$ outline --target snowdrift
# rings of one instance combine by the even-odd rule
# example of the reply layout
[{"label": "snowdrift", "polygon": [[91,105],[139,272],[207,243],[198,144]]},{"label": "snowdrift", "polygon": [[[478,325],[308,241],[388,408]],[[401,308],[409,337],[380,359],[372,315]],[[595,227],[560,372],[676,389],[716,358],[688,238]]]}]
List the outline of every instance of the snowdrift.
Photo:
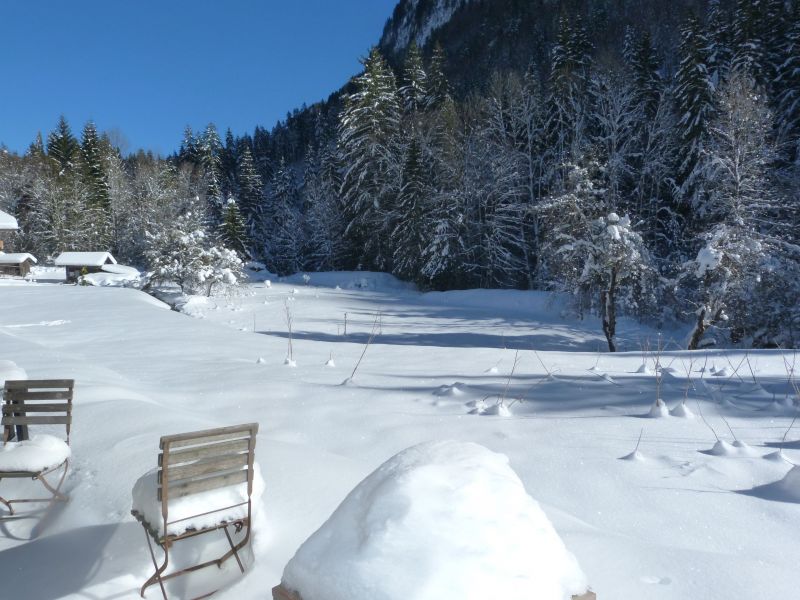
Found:
[{"label": "snowdrift", "polygon": [[586,590],[586,580],[573,555],[568,552],[538,504],[529,496],[504,455],[493,453],[478,444],[453,442],[424,443],[410,448],[392,457],[358,485],[324,524],[301,546],[283,573],[283,586],[299,593],[306,600],[465,600],[495,598],[510,600],[565,600]]}]

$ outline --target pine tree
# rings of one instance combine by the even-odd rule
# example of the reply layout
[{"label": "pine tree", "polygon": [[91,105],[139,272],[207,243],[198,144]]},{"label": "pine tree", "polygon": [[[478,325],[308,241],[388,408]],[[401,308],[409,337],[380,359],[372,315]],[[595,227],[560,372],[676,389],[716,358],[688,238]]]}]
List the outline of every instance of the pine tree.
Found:
[{"label": "pine tree", "polygon": [[179,160],[196,164],[199,162],[199,157],[197,145],[197,141],[191,127],[187,125],[185,128],[182,142],[179,151]]},{"label": "pine tree", "polygon": [[425,103],[428,108],[438,108],[450,95],[450,86],[444,71],[446,60],[446,55],[441,45],[437,42],[433,49],[427,73],[427,91]]},{"label": "pine tree", "polygon": [[789,164],[800,159],[800,2],[798,2],[793,23],[786,37],[782,50],[781,61],[775,83],[778,93],[776,113],[776,118],[778,138]]},{"label": "pine tree", "polygon": [[551,55],[550,93],[548,100],[548,119],[546,127],[546,136],[548,152],[547,160],[552,166],[552,171],[548,176],[548,185],[556,189],[563,186],[567,175],[566,167],[585,151],[587,116],[590,111],[588,89],[591,64],[590,52],[592,48],[588,40],[586,31],[581,21],[576,19],[574,25],[562,16],[556,44]]},{"label": "pine tree", "polygon": [[632,38],[629,42],[630,47],[626,54],[627,66],[632,76],[632,86],[634,90],[636,102],[641,108],[644,115],[649,119],[653,118],[663,87],[659,71],[660,63],[649,32],[645,32],[640,36]]},{"label": "pine tree", "polygon": [[248,249],[250,246],[245,223],[239,210],[237,202],[231,197],[229,197],[226,204],[221,231],[221,239],[225,247],[233,250],[243,259],[249,255]]},{"label": "pine tree", "polygon": [[94,123],[90,121],[84,126],[80,153],[83,179],[90,191],[89,203],[106,212],[110,211],[110,202],[109,187],[105,163],[105,157],[101,145],[101,141],[98,137]]},{"label": "pine tree", "polygon": [[46,154],[45,151],[43,140],[41,132],[37,132],[37,134],[34,140],[30,145],[26,154],[28,156],[38,159],[44,158]]},{"label": "pine tree", "polygon": [[709,123],[714,113],[713,87],[708,72],[708,40],[697,19],[691,18],[681,32],[682,37],[680,47],[681,62],[676,76],[675,99],[679,118],[677,126],[679,134],[680,154],[683,158],[678,174],[678,182],[683,188],[684,197],[695,198],[702,185],[696,181],[697,168],[708,134]]},{"label": "pine tree", "polygon": [[706,28],[708,32],[709,49],[708,54],[708,72],[711,83],[715,88],[722,84],[727,78],[733,56],[733,36],[732,27],[722,9],[720,5],[720,0],[710,0],[706,20]]},{"label": "pine tree", "polygon": [[245,145],[239,154],[239,158],[237,166],[237,181],[239,192],[239,204],[242,216],[246,225],[246,230],[251,238],[256,237],[256,230],[263,208],[263,182],[255,166],[249,147]]},{"label": "pine tree", "polygon": [[344,241],[345,224],[337,192],[340,186],[337,177],[338,171],[334,157],[327,147],[321,150],[310,150],[303,182],[303,196],[306,209],[306,228],[305,269],[316,271],[334,270],[340,266],[346,253]]},{"label": "pine tree", "polygon": [[345,98],[345,108],[340,116],[339,137],[340,159],[345,166],[341,190],[347,224],[346,234],[358,254],[357,265],[362,268],[390,268],[391,251],[386,242],[393,228],[394,212],[402,164],[400,137],[400,107],[394,75],[377,49],[373,49],[364,64],[364,73],[355,80],[356,91]]},{"label": "pine tree", "polygon": [[263,224],[261,228],[262,239],[262,251],[267,267],[282,276],[298,272],[302,267],[302,251],[304,246],[302,218],[299,209],[298,187],[291,168],[282,160],[269,186],[268,206],[263,217]]},{"label": "pine tree", "polygon": [[206,179],[206,198],[209,208],[209,213],[212,220],[212,225],[215,226],[220,223],[224,207],[223,202],[221,159],[222,144],[214,124],[210,122],[199,141],[197,147],[198,157]]},{"label": "pine tree", "polygon": [[70,174],[75,167],[79,148],[78,142],[72,134],[65,117],[62,115],[59,119],[56,129],[48,135],[47,149],[48,155],[55,163],[57,171],[60,175]]},{"label": "pine tree", "polygon": [[401,278],[408,280],[420,280],[420,265],[428,236],[426,229],[429,213],[428,200],[430,196],[429,184],[419,140],[412,132],[412,138],[408,148],[402,175],[402,184],[398,198],[396,227],[392,233],[392,245],[394,249],[394,273]]},{"label": "pine tree", "polygon": [[399,89],[399,93],[403,103],[404,111],[408,114],[416,113],[425,107],[428,95],[427,88],[427,76],[425,72],[421,53],[416,43],[412,41],[408,48],[405,60],[403,74],[403,84]]}]

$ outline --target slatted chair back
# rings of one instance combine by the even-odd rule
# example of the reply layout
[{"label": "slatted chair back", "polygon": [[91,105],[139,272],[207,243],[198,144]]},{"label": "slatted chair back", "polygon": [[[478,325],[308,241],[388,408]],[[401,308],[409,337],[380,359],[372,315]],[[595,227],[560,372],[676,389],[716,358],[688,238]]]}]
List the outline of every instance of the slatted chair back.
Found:
[{"label": "slatted chair back", "polygon": [[20,441],[28,438],[27,429],[29,425],[66,425],[66,440],[68,444],[72,419],[72,410],[74,390],[74,379],[52,379],[50,380],[6,380],[4,391],[4,402],[2,408],[3,443],[13,438],[15,432]]},{"label": "slatted chair back", "polygon": [[[247,501],[232,506],[249,505],[253,489],[253,474],[254,454],[258,423],[248,424],[161,437],[158,464],[158,499],[161,503],[165,529],[168,523],[168,504],[169,500],[247,482]],[[221,511],[232,507],[209,507],[209,513]]]}]

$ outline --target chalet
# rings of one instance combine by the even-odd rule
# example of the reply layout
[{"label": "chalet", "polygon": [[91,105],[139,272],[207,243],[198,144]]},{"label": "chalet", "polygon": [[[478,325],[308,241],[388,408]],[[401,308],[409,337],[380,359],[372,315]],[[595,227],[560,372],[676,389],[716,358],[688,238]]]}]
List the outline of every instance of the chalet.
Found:
[{"label": "chalet", "polygon": [[103,266],[109,264],[117,264],[117,262],[111,254],[107,252],[62,252],[55,260],[55,266],[62,266],[66,268],[66,281],[75,283],[80,275],[101,272]]},{"label": "chalet", "polygon": [[38,262],[36,258],[32,255],[27,253],[5,253],[0,250],[0,276],[7,275],[24,277],[29,273],[32,266]]},{"label": "chalet", "polygon": [[7,213],[0,211],[0,251],[2,251],[4,247],[4,233],[16,231],[18,230],[18,224],[15,218]]}]

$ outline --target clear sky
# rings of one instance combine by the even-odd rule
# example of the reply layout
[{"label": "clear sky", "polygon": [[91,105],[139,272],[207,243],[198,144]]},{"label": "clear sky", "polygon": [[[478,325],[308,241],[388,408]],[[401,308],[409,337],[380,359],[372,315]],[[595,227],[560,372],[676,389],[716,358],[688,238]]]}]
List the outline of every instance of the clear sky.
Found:
[{"label": "clear sky", "polygon": [[120,130],[128,142],[128,151],[143,147],[166,155],[179,147],[185,125],[200,129],[213,120],[222,134],[228,126],[237,134],[250,133],[257,124],[270,128],[290,110],[325,98],[360,70],[359,60],[377,42],[397,0],[0,0],[0,82],[0,144],[22,153],[40,130],[46,136],[63,112],[77,136],[88,119],[94,120],[100,130]]}]

